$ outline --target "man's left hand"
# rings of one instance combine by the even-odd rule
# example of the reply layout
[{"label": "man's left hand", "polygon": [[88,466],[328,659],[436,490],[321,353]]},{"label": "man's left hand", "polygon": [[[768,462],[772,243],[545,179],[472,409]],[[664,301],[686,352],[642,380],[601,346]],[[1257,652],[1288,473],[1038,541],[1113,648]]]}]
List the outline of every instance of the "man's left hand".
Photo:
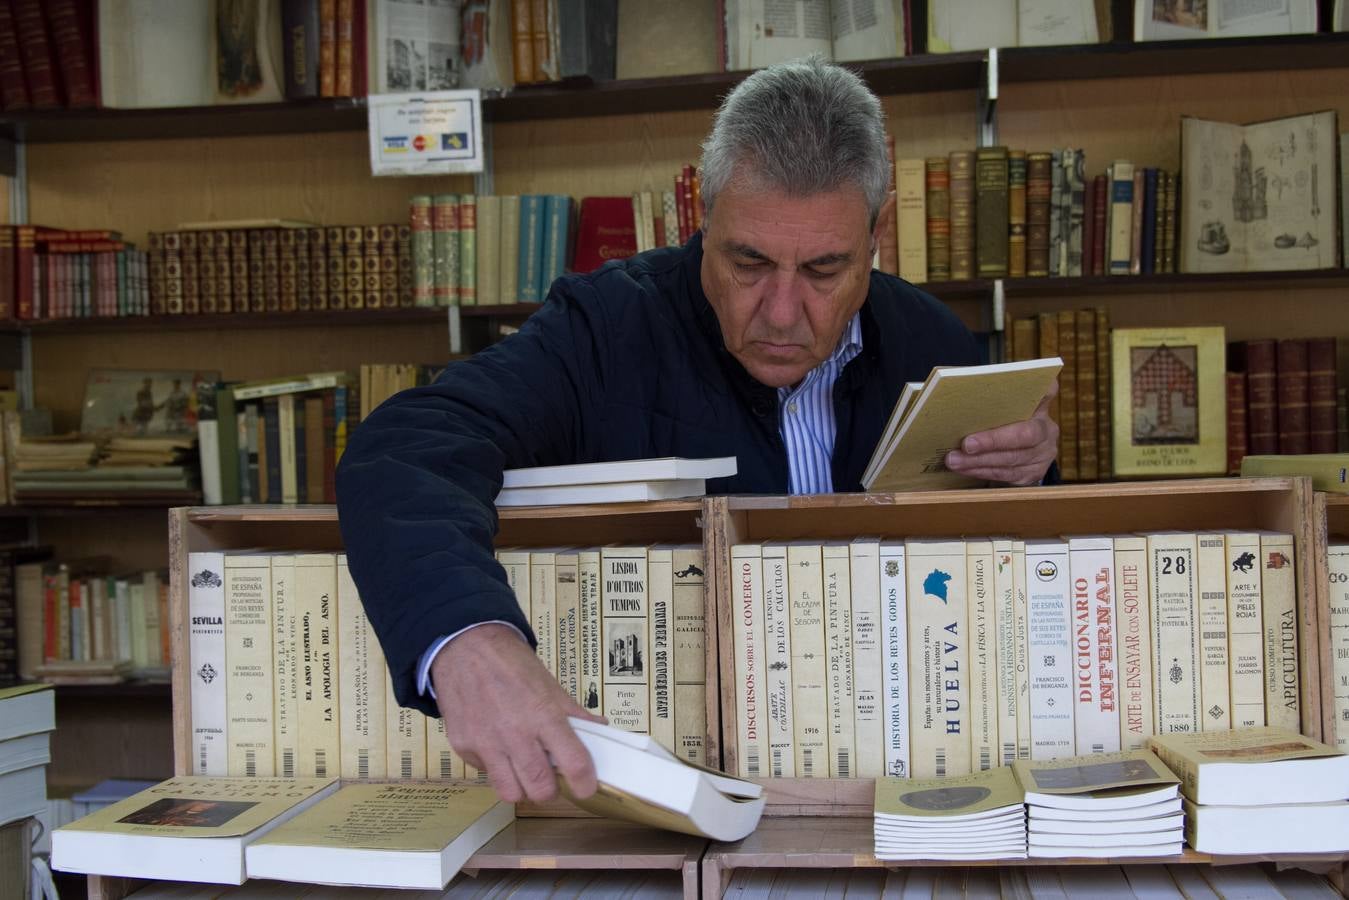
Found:
[{"label": "man's left hand", "polygon": [[1048,411],[1050,400],[1059,392],[1056,382],[1030,419],[970,435],[963,440],[960,449],[947,453],[946,464],[950,470],[978,479],[1019,486],[1039,484],[1056,456],[1059,427],[1050,417]]}]

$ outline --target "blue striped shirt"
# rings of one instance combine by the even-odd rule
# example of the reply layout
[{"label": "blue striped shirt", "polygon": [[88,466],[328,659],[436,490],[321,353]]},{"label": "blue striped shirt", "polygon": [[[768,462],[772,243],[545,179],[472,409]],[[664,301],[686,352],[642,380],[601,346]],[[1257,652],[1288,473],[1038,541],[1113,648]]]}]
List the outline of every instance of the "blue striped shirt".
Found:
[{"label": "blue striped shirt", "polygon": [[836,424],[833,400],[833,387],[843,368],[862,351],[860,314],[855,314],[848,324],[831,356],[807,374],[797,387],[778,387],[780,432],[788,453],[790,494],[829,493],[833,491],[831,464],[836,435]]}]

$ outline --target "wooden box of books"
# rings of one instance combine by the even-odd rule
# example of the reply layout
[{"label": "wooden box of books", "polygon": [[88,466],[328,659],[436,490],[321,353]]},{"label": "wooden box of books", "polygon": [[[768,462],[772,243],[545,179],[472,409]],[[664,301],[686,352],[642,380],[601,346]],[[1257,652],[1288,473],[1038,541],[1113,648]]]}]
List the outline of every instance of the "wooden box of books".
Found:
[{"label": "wooden box of books", "polygon": [[1276,723],[1319,738],[1322,728],[1315,564],[1319,537],[1312,525],[1312,494],[1305,478],[1207,480],[897,494],[709,498],[710,570],[717,592],[724,767],[729,774],[765,780],[770,815],[870,816],[876,775],[954,776],[1023,758],[1044,759],[1140,747],[1148,734]]}]

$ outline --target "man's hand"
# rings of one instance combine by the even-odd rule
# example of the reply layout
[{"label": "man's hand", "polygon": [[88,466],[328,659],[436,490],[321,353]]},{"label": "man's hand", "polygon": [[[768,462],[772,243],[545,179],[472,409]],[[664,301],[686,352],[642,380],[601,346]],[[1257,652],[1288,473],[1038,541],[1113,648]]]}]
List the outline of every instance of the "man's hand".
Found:
[{"label": "man's hand", "polygon": [[951,470],[974,478],[1020,486],[1037,484],[1044,476],[1050,464],[1056,458],[1059,427],[1048,415],[1049,401],[1058,393],[1057,380],[1030,419],[966,436],[960,449],[948,452],[945,465]]},{"label": "man's hand", "polygon": [[571,792],[579,798],[589,797],[598,788],[592,760],[567,721],[568,715],[603,722],[580,707],[562,688],[530,648],[513,629],[505,625],[485,624],[461,634],[444,647],[432,662],[431,675],[450,745],[471,765],[486,770],[499,797],[505,802],[548,801],[557,795],[556,772],[565,777]]}]

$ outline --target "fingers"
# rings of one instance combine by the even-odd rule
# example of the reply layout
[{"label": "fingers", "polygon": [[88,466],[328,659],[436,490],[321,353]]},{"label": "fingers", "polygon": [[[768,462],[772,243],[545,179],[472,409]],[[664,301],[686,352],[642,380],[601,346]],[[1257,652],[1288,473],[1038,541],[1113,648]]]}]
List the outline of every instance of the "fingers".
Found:
[{"label": "fingers", "polygon": [[589,753],[564,719],[559,723],[551,723],[541,734],[543,747],[552,761],[554,769],[565,779],[573,796],[583,799],[593,794],[597,788],[597,781],[593,763]]},{"label": "fingers", "polygon": [[1048,442],[1051,436],[1057,440],[1057,426],[1048,418],[1047,413],[1038,412],[1030,419],[969,435],[962,441],[960,450],[967,454],[972,455],[1000,451],[1022,450],[1039,446]]},{"label": "fingers", "polygon": [[[486,770],[491,785],[501,800],[508,803],[518,803],[525,799],[526,793],[521,785],[509,760],[504,754],[485,752],[481,754],[472,754],[480,763],[477,768]],[[470,753],[464,753],[465,759],[469,760]]]}]

